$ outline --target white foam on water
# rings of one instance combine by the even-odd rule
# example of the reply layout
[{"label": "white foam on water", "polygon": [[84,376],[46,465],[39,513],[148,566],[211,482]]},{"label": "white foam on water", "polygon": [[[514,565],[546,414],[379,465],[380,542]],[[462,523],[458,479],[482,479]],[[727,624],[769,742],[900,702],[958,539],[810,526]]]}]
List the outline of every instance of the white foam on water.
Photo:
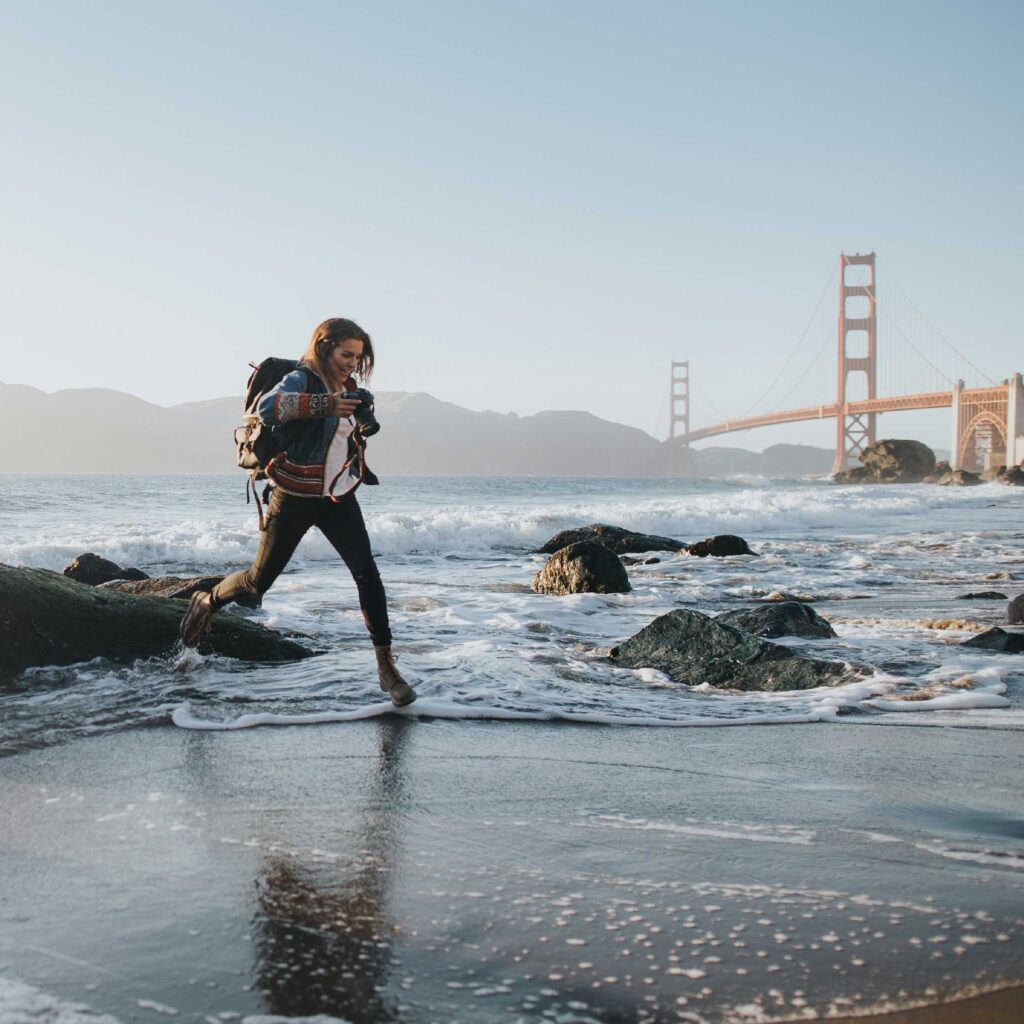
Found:
[{"label": "white foam on water", "polygon": [[205,719],[196,715],[188,702],[172,710],[171,720],[178,728],[213,731],[227,731],[266,726],[294,726],[358,721],[393,713],[409,717],[439,718],[453,720],[564,722],[595,725],[653,727],[663,728],[793,724],[830,721],[836,716],[836,709],[831,707],[814,708],[803,714],[764,715],[733,719],[690,717],[671,719],[554,710],[546,711],[523,711],[507,708],[466,705],[440,700],[420,699],[406,708],[396,709],[387,701],[348,711],[327,711],[293,715],[272,713],[245,714],[232,719]]},{"label": "white foam on water", "polygon": [[[488,501],[482,493],[449,505],[434,499],[418,505],[406,498],[403,511],[376,510],[376,500],[366,500],[364,511],[375,550],[387,555],[432,554],[468,556],[501,550],[536,548],[556,532],[597,521],[690,542],[715,533],[779,534],[802,539],[817,531],[862,530],[870,523],[869,545],[891,530],[905,543],[907,518],[959,515],[984,506],[1014,505],[1014,488],[998,488],[982,495],[921,485],[905,485],[896,494],[891,488],[835,487],[825,482],[747,488],[728,482],[690,481],[680,485],[683,493],[643,496],[636,487],[620,495],[583,495],[578,501],[548,494],[554,483],[540,479],[534,492]],[[223,514],[238,501],[234,494],[217,507],[219,514],[203,519],[172,514],[179,508],[191,513],[190,503],[179,495],[174,506],[161,508],[159,518],[141,499],[137,510],[119,505],[121,518],[86,516],[67,521],[12,524],[0,546],[0,562],[60,569],[80,553],[93,550],[125,566],[187,566],[196,572],[246,564],[254,555],[259,537],[255,515],[240,502],[236,513]],[[312,535],[303,541],[297,556],[303,562],[335,559],[334,551],[320,535]],[[869,558],[845,554],[846,571],[870,568]],[[970,546],[974,541],[953,536],[948,543]],[[608,490],[622,489],[622,482],[610,481]],[[391,483],[401,496],[402,481]]]},{"label": "white foam on water", "polygon": [[[117,1017],[97,1011],[84,1004],[64,1000],[18,980],[0,977],[0,1024],[123,1024]],[[324,1014],[291,1017],[280,1015],[254,1014],[241,1017],[240,1024],[351,1024],[345,1019]],[[141,997],[135,1001],[139,1008],[164,1016],[179,1016],[177,1008]]]},{"label": "white foam on water", "polygon": [[579,827],[588,828],[658,832],[697,837],[790,845],[810,846],[814,844],[816,833],[810,829],[788,826],[770,826],[729,821],[713,822],[699,822],[694,819],[687,819],[683,822],[670,822],[628,817],[624,815],[599,815],[574,823]]},{"label": "white foam on water", "polygon": [[925,852],[951,860],[1005,868],[1012,870],[1024,871],[1024,857],[1015,852],[1005,852],[990,850],[973,850],[950,847],[939,842],[915,843],[916,848]]},{"label": "white foam on water", "polygon": [[891,701],[876,699],[864,702],[880,710],[906,712],[926,712],[938,710],[955,710],[993,708],[1008,708],[1012,703],[1005,697],[992,693],[956,693],[923,700]]},{"label": "white foam on water", "polygon": [[25,983],[13,979],[0,977],[0,1024],[120,1024],[117,1018],[96,1011],[83,1004],[66,1001]]}]

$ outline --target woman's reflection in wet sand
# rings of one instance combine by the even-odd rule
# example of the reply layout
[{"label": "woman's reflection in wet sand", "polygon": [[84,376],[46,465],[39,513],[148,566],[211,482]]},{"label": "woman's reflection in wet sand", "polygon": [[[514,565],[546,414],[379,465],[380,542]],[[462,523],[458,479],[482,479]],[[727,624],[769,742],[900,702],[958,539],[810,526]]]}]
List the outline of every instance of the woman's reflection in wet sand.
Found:
[{"label": "woman's reflection in wet sand", "polygon": [[392,946],[398,928],[389,915],[388,904],[401,823],[407,798],[401,751],[413,722],[386,715],[378,721],[378,763],[356,832],[356,849],[350,864],[306,864],[291,856],[276,854],[268,858],[262,875],[256,880],[257,906],[252,929],[256,951],[255,984],[264,992],[268,1012],[288,1016],[305,1016],[326,1013],[360,1024],[400,1020],[396,996],[389,993],[388,977],[394,962]]}]

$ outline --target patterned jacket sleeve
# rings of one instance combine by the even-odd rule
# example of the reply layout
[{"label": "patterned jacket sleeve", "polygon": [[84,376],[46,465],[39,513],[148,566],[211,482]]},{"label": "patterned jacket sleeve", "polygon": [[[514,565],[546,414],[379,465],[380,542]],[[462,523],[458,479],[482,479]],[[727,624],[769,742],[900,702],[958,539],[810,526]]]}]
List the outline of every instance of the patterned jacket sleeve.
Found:
[{"label": "patterned jacket sleeve", "polygon": [[332,395],[308,392],[309,378],[303,370],[296,370],[289,373],[260,399],[257,408],[259,419],[266,424],[281,424],[295,419],[322,418],[330,415]]}]

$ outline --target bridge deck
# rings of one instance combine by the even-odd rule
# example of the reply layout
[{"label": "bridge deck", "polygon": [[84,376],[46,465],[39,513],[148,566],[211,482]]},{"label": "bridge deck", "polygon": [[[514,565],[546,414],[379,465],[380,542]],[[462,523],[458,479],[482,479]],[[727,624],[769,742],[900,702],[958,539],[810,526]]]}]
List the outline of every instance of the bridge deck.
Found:
[{"label": "bridge deck", "polygon": [[[677,436],[674,440],[681,443],[691,443],[708,437],[770,425],[810,420],[834,418],[841,412],[837,403],[807,407],[722,422]],[[902,411],[906,410],[951,407],[953,398],[951,390],[895,397],[870,399],[846,403],[844,413],[848,415]]]}]

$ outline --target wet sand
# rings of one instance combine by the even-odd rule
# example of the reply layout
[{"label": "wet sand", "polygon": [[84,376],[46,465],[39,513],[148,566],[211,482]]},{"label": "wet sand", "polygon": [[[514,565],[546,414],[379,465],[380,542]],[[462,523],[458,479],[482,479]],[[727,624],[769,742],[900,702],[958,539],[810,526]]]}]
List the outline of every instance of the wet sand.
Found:
[{"label": "wet sand", "polygon": [[1024,809],[1019,731],[840,724],[671,730],[410,720],[390,715],[352,724],[203,733],[163,726],[86,739],[0,759],[0,981],[15,979],[125,1021],[322,1013],[354,1022],[673,1021],[731,1022],[855,1017],[936,1003],[878,1018],[897,1024],[1018,1020],[1024,961]]}]

